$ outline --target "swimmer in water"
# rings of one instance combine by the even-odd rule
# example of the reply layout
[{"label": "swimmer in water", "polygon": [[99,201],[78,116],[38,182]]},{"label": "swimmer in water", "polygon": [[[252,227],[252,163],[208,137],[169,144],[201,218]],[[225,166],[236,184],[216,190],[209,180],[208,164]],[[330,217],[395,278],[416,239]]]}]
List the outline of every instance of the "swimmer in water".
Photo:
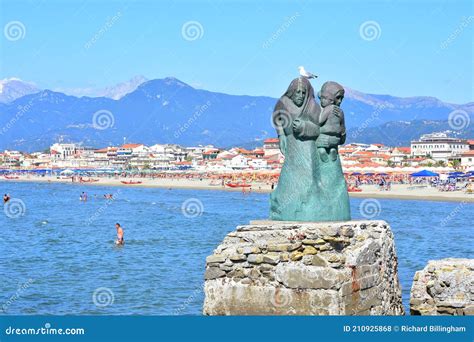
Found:
[{"label": "swimmer in water", "polygon": [[124,245],[124,234],[123,229],[119,223],[116,223],[115,228],[116,226],[117,234],[117,240],[115,242],[116,245]]},{"label": "swimmer in water", "polygon": [[85,192],[82,192],[81,196],[80,194],[80,201],[85,201],[83,202],[87,201],[87,194]]},{"label": "swimmer in water", "polygon": [[3,201],[4,199],[4,203],[7,203],[10,199],[10,198],[9,194],[4,194]]}]

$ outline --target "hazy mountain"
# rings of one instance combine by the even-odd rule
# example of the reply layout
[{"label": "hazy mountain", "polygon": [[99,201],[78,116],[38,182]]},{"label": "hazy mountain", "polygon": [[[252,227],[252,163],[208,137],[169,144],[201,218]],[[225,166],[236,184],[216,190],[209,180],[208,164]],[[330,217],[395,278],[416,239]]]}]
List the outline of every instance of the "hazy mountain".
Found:
[{"label": "hazy mountain", "polygon": [[455,130],[448,120],[413,120],[411,121],[390,121],[375,127],[358,127],[347,130],[347,142],[369,143],[383,143],[389,146],[409,146],[411,141],[419,139],[421,135],[436,132],[446,133],[448,136],[466,139],[474,139],[474,125],[470,124],[461,129],[462,126]]},{"label": "hazy mountain", "polygon": [[149,80],[143,76],[139,75],[134,77],[127,81],[119,83],[115,85],[109,87],[101,88],[90,87],[86,88],[78,88],[56,89],[55,91],[64,93],[65,94],[80,97],[86,96],[91,97],[104,97],[113,99],[117,100],[130,93],[138,88],[136,87]]},{"label": "hazy mountain", "polygon": [[99,91],[97,95],[117,100],[130,93],[137,89],[140,85],[149,80],[143,76],[139,75],[134,77],[128,81],[120,83],[114,86],[105,88],[101,91]]},{"label": "hazy mountain", "polygon": [[9,78],[7,79],[0,80],[0,103],[8,103],[26,95],[36,93],[40,91],[34,84],[27,82],[21,80],[17,78]]},{"label": "hazy mountain", "polygon": [[[64,141],[74,141],[96,147],[121,144],[125,136],[128,142],[159,143],[176,143],[185,145],[212,144],[223,147],[235,145],[251,146],[261,144],[263,139],[276,136],[270,118],[277,99],[263,96],[237,96],[196,89],[174,78],[166,78],[147,81],[141,84],[133,91],[117,100],[105,97],[77,97],[47,90],[24,96],[8,104],[0,104],[0,149],[41,150],[60,138]],[[445,120],[453,110],[460,110],[473,120],[474,104],[458,105],[444,103],[434,98],[425,97],[399,98],[386,95],[365,94],[348,89],[346,98],[343,103],[349,135],[353,132],[363,130],[363,134],[358,133],[355,140],[368,143],[370,139],[380,139],[376,142],[394,145],[406,142],[409,136],[425,133],[425,129],[439,130],[437,126],[422,122],[422,118],[430,121]],[[410,121],[417,120],[422,123],[411,126],[388,126],[383,127],[385,135],[378,135],[371,129],[392,121]],[[406,128],[411,134],[401,132]]]}]

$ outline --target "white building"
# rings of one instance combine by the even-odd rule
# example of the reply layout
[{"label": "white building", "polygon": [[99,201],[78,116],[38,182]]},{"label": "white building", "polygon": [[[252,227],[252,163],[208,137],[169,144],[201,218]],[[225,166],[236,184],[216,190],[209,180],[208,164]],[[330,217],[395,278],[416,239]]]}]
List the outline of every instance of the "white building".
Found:
[{"label": "white building", "polygon": [[1,162],[2,166],[7,167],[15,167],[20,166],[24,159],[24,156],[19,151],[5,150],[3,154],[2,155],[2,160]]},{"label": "white building", "polygon": [[248,161],[248,166],[253,169],[257,170],[266,169],[268,168],[268,164],[266,159],[257,158],[253,158]]},{"label": "white building", "polygon": [[215,147],[212,145],[208,145],[204,146],[200,145],[196,147],[187,147],[185,148],[187,153],[188,158],[192,159],[193,160],[203,160],[203,153],[210,150],[215,150]]},{"label": "white building", "polygon": [[239,154],[239,155],[234,156],[232,159],[224,161],[224,166],[228,168],[235,169],[244,169],[248,168],[248,159],[242,155]]},{"label": "white building", "polygon": [[174,144],[167,144],[165,148],[165,154],[175,161],[185,161],[185,160],[187,156],[187,150],[184,148],[178,145]]},{"label": "white building", "polygon": [[277,154],[280,152],[279,143],[279,139],[277,138],[269,138],[265,140],[264,141],[263,149],[264,151],[264,156],[269,156]]},{"label": "white building", "polygon": [[411,141],[411,153],[413,157],[422,156],[427,156],[434,160],[447,162],[450,158],[457,157],[469,150],[469,144],[466,140],[448,137],[445,133],[435,133],[431,134],[427,134],[422,136],[419,141]]},{"label": "white building", "polygon": [[52,145],[51,144],[50,151],[53,158],[54,159],[59,159],[63,160],[73,158],[73,156],[79,153],[80,153],[81,149],[82,149],[79,145],[72,143],[56,143]]},{"label": "white building", "polygon": [[467,171],[472,170],[474,170],[474,150],[471,150],[461,154],[461,160],[460,164],[462,169]]}]

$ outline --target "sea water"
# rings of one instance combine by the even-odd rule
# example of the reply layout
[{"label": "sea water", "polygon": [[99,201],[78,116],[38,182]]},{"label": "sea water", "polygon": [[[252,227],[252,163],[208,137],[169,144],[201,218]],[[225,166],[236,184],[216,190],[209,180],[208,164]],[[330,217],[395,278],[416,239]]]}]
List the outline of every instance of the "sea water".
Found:
[{"label": "sea water", "polygon": [[[269,211],[269,194],[217,191],[122,187],[87,186],[66,184],[3,182],[0,190],[11,195],[12,201],[0,215],[0,314],[115,315],[200,315],[202,311],[205,259],[237,225],[246,224],[251,220],[266,218]],[[377,199],[374,211],[361,210],[364,199],[351,199],[352,217],[357,220],[366,216],[387,221],[393,230],[399,262],[399,275],[402,287],[404,306],[408,309],[410,289],[415,272],[423,268],[429,260],[451,257],[473,258],[472,242],[474,238],[473,226],[474,208],[473,203]],[[116,236],[115,223],[120,223],[124,230],[125,246],[114,245]],[[88,201],[80,201],[79,197],[84,190],[88,196]],[[113,194],[114,200],[105,200],[103,194]]]}]

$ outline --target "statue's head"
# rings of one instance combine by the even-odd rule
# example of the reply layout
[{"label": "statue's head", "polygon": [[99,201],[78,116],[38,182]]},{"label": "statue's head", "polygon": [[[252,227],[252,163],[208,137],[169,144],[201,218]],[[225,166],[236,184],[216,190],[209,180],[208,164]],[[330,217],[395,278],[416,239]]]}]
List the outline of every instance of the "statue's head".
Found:
[{"label": "statue's head", "polygon": [[285,94],[287,96],[291,99],[296,106],[300,107],[304,104],[309,92],[311,85],[308,80],[302,77],[293,80]]},{"label": "statue's head", "polygon": [[329,81],[322,84],[321,90],[318,94],[320,101],[321,105],[323,108],[329,105],[335,104],[333,105],[339,106],[344,98],[344,89],[341,85],[336,82]]}]

